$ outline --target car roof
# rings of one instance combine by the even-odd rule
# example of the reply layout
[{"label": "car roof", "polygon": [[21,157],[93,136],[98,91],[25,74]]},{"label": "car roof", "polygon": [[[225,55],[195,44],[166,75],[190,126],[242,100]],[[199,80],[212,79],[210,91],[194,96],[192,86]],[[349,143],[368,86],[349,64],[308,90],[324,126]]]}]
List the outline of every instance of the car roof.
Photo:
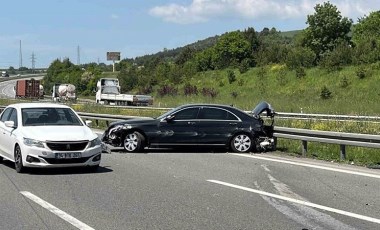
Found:
[{"label": "car roof", "polygon": [[198,103],[196,104],[187,104],[180,106],[179,107],[179,108],[192,107],[194,106],[199,107],[214,107],[230,109],[239,109],[237,108],[229,105],[219,104],[206,104]]},{"label": "car roof", "polygon": [[15,103],[17,104],[13,104],[9,105],[9,107],[13,107],[17,109],[28,108],[71,108],[68,106],[59,104],[49,103]]}]

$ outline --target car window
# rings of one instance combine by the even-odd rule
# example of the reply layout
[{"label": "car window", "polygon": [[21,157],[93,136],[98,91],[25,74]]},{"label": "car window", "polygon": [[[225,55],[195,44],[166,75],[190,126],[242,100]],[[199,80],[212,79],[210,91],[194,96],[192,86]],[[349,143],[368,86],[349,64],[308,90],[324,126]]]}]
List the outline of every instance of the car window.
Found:
[{"label": "car window", "polygon": [[198,114],[199,108],[186,108],[188,109],[184,109],[172,115],[176,116],[175,117],[175,120],[187,120],[196,119]]},{"label": "car window", "polygon": [[15,126],[17,126],[18,122],[17,124],[18,121],[17,116],[17,111],[16,109],[12,109],[10,116],[8,120],[11,121],[13,121]]},{"label": "car window", "polygon": [[220,120],[238,120],[238,118],[234,115],[228,111],[223,109],[215,108],[204,108],[200,111],[199,118],[199,119],[203,119]]},{"label": "car window", "polygon": [[0,120],[3,122],[7,121],[9,117],[10,113],[11,113],[13,108],[7,108],[2,114]]}]

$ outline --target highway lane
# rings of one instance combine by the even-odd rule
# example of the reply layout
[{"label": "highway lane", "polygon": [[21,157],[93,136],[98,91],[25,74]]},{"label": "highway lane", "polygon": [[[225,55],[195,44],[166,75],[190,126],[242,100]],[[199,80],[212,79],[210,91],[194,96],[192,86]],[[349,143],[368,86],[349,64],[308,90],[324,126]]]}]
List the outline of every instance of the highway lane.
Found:
[{"label": "highway lane", "polygon": [[[14,88],[16,84],[17,80],[18,79],[12,79],[12,77],[10,77],[9,80],[1,82],[0,83],[0,98],[15,98],[15,92]],[[39,80],[43,78],[43,76],[37,75],[32,75],[31,78],[33,78],[37,80]],[[28,79],[27,77],[26,79]]]},{"label": "highway lane", "polygon": [[[282,158],[272,154],[256,154],[252,158],[227,153],[199,152],[195,150],[191,152],[178,152],[163,150],[152,150],[145,154],[126,154],[115,151],[111,154],[104,154],[99,172],[93,173],[75,169],[65,170],[34,170],[27,174],[17,174],[7,160],[0,167],[0,200],[2,205],[0,211],[0,229],[78,229],[71,224],[20,194],[20,191],[27,191],[46,201],[92,228],[97,229],[378,229],[380,224],[374,222],[380,219],[380,172],[353,166],[343,166],[306,159]],[[230,184],[269,193],[265,195],[225,185]],[[312,207],[282,199],[283,197],[319,205]],[[325,170],[324,167],[346,171]],[[343,215],[326,208],[342,211]],[[297,164],[288,164],[288,160]],[[360,214],[359,218],[351,214]],[[319,167],[308,167],[313,164]],[[275,198],[271,194],[281,196]],[[224,182],[218,184],[212,181]]]}]

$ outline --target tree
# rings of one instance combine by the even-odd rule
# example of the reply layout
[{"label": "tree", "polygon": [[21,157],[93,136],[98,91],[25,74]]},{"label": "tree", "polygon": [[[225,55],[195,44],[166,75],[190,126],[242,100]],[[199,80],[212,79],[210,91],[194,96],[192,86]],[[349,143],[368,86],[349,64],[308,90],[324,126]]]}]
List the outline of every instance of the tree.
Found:
[{"label": "tree", "polygon": [[380,22],[380,11],[375,11],[377,12],[371,12],[369,16],[365,16],[359,19],[357,24],[353,27],[353,34],[352,38],[355,43],[358,43],[363,40],[370,38],[375,38],[376,40],[380,40],[380,26],[379,28]]},{"label": "tree", "polygon": [[242,33],[238,31],[227,33],[222,36],[221,37],[215,46],[213,60],[214,64],[217,69],[223,69],[229,67],[237,66],[243,60],[249,57],[251,52],[250,51],[250,45],[248,41],[247,41]]},{"label": "tree", "polygon": [[189,46],[186,46],[176,58],[175,60],[175,64],[183,66],[181,65],[183,65],[188,61],[192,59],[194,55],[195,51],[194,49]]},{"label": "tree", "polygon": [[339,43],[344,41],[349,42],[350,40],[348,34],[352,25],[352,20],[345,17],[342,17],[340,11],[338,11],[337,7],[329,2],[325,2],[322,4],[317,4],[314,8],[316,12],[312,15],[308,15],[306,23],[309,25],[305,32],[305,42],[306,46],[310,48],[314,51],[316,55],[318,60],[327,52],[333,50]]},{"label": "tree", "polygon": [[379,28],[380,20],[380,11],[375,11],[377,12],[373,12],[368,16],[363,17],[359,19],[358,23],[354,26],[353,31],[353,40],[355,45],[353,58],[354,57],[355,64],[373,63],[380,60],[380,26]]}]

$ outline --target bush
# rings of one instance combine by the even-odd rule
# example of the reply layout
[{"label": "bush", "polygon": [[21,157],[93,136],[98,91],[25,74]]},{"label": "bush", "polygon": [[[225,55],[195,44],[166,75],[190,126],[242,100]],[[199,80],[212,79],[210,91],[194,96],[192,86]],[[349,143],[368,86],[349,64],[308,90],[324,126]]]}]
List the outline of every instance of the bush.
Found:
[{"label": "bush", "polygon": [[359,79],[363,79],[367,77],[368,73],[368,71],[362,66],[360,66],[356,71],[356,75]]},{"label": "bush", "polygon": [[245,83],[246,82],[242,79],[239,79],[238,82],[238,86],[243,86]]},{"label": "bush", "polygon": [[202,95],[208,97],[206,96],[213,98],[215,98],[216,97],[218,93],[215,89],[211,88],[202,88]]},{"label": "bush", "polygon": [[306,72],[304,68],[303,67],[299,67],[297,68],[296,69],[296,77],[298,78],[302,78],[306,76]]},{"label": "bush", "polygon": [[341,79],[340,83],[340,87],[343,88],[345,88],[349,86],[349,84],[348,80],[346,76],[345,76]]},{"label": "bush", "polygon": [[239,71],[241,74],[247,72],[249,70],[251,63],[249,62],[252,62],[248,59],[244,59],[239,65]]},{"label": "bush", "polygon": [[158,91],[158,93],[161,97],[163,96],[170,95],[168,96],[173,96],[177,95],[178,91],[178,89],[172,86],[168,85],[166,85],[162,86]]},{"label": "bush", "polygon": [[236,77],[234,72],[232,70],[228,70],[227,72],[227,76],[228,78],[229,84],[231,84],[236,81]]},{"label": "bush", "polygon": [[184,88],[184,95],[189,96],[194,95],[198,95],[198,90],[196,86],[194,84],[194,86],[190,84],[186,84]]},{"label": "bush", "polygon": [[332,98],[332,92],[325,86],[324,86],[321,91],[320,97],[322,98],[320,99],[328,99]]},{"label": "bush", "polygon": [[231,93],[231,95],[235,100],[237,98],[238,94],[238,93],[234,91],[234,92]]}]

